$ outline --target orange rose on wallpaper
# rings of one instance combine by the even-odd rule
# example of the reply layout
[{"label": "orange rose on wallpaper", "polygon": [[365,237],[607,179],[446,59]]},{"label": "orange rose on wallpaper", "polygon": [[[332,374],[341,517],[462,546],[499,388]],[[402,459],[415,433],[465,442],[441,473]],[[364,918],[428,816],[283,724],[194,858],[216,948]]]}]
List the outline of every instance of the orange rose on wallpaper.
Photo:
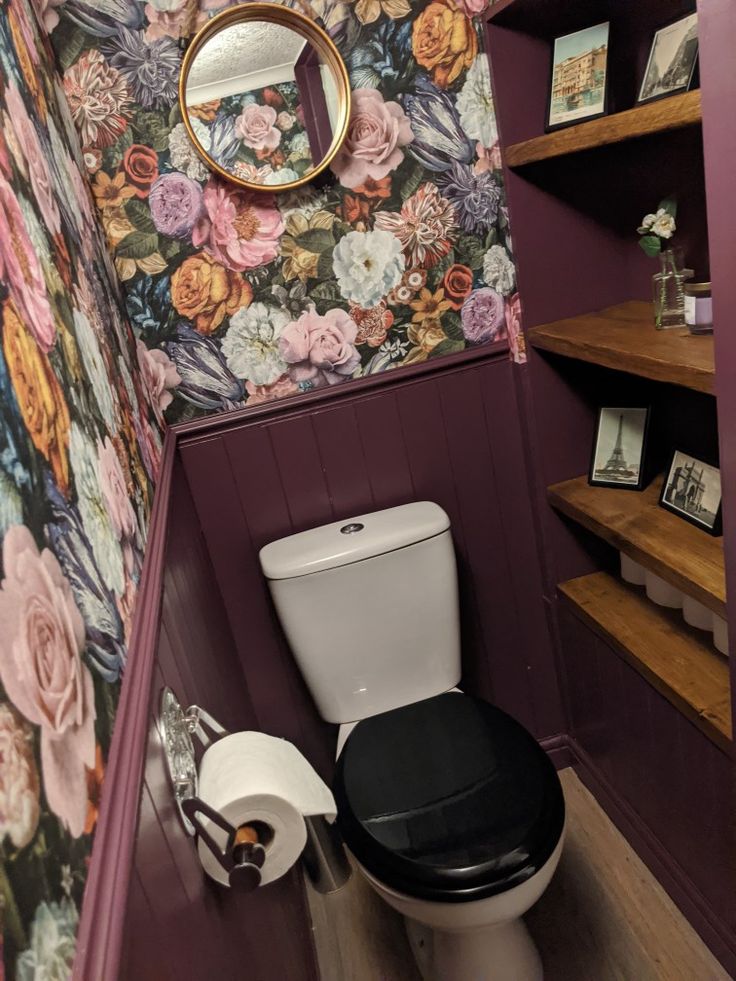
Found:
[{"label": "orange rose on wallpaper", "polygon": [[461,308],[464,301],[473,289],[473,273],[467,266],[460,264],[454,264],[446,271],[443,281],[444,289],[453,309],[457,310]]},{"label": "orange rose on wallpaper", "polygon": [[148,196],[151,186],[158,176],[158,154],[151,148],[138,144],[134,144],[125,151],[122,161],[122,167],[128,182],[137,197],[143,199]]},{"label": "orange rose on wallpaper", "polygon": [[48,461],[60,490],[67,495],[69,488],[69,470],[67,450],[70,418],[63,392],[48,360],[39,349],[33,338],[23,324],[12,301],[7,301],[3,308],[2,346],[10,378],[24,423],[34,446]]},{"label": "orange rose on wallpaper", "polygon": [[226,315],[231,315],[237,310],[250,304],[253,295],[251,286],[239,273],[221,266],[208,254],[203,252],[187,258],[173,274],[171,280],[172,303],[179,314],[193,322],[196,330],[203,334],[211,334],[219,327]]},{"label": "orange rose on wallpaper", "polygon": [[462,71],[470,66],[475,59],[478,49],[477,38],[473,24],[455,4],[453,0],[434,0],[419,15],[412,26],[412,50],[418,64],[431,71],[433,81],[439,88],[445,88],[458,78]]}]

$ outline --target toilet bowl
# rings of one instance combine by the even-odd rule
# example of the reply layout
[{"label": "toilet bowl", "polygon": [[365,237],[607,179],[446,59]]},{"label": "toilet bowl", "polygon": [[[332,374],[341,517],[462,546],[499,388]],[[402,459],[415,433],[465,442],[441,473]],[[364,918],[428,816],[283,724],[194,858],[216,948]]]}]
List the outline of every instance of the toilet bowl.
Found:
[{"label": "toilet bowl", "polygon": [[380,897],[404,916],[411,947],[424,981],[542,981],[542,963],[521,917],[541,896],[555,870],[563,846],[565,811],[560,781],[548,757],[524,727],[494,705],[456,690],[460,677],[460,626],[457,575],[448,516],[436,503],[418,502],[325,525],[269,544],[260,551],[261,566],[290,647],[322,718],[341,725],[333,787],[340,831],[361,872]]}]

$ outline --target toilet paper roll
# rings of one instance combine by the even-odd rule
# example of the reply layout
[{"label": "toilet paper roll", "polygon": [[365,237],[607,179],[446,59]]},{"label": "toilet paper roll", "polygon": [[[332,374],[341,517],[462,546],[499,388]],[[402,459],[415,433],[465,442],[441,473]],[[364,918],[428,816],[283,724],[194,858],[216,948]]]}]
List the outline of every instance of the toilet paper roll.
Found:
[{"label": "toilet paper roll", "polygon": [[674,609],[682,608],[683,596],[682,592],[669,584],[647,569],[645,578],[646,582],[646,593],[649,599],[655,603],[662,606]]},{"label": "toilet paper roll", "polygon": [[698,601],[687,595],[683,595],[682,611],[684,620],[690,625],[702,630],[713,630],[713,615],[711,611]]},{"label": "toilet paper roll", "polygon": [[621,578],[625,581],[635,585],[645,585],[645,580],[646,570],[641,565],[624,553],[620,551],[620,562]]},{"label": "toilet paper roll", "polygon": [[728,638],[728,628],[726,620],[713,613],[713,641],[716,648],[727,657],[729,653]]},{"label": "toilet paper roll", "polygon": [[[222,814],[233,827],[256,823],[266,852],[261,881],[262,886],[281,877],[296,863],[306,843],[307,835],[304,816],[323,815],[333,821],[336,814],[335,801],[330,790],[299,751],[290,742],[257,732],[239,732],[227,736],[208,747],[202,758],[199,776],[199,795],[202,800]],[[200,860],[207,874],[223,885],[229,885],[227,875],[201,837],[198,844]],[[201,814],[202,824],[223,850],[228,836]]]}]

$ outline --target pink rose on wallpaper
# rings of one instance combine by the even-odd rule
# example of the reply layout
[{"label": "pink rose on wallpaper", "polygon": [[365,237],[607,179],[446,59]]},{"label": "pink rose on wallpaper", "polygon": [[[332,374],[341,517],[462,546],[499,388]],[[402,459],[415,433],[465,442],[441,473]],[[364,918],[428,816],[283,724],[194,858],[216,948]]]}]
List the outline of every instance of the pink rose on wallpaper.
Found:
[{"label": "pink rose on wallpaper", "polygon": [[299,393],[299,388],[286,372],[272,383],[265,385],[256,385],[248,379],[245,383],[245,387],[248,394],[247,405],[252,406]]},{"label": "pink rose on wallpaper", "polygon": [[106,436],[104,442],[97,442],[99,484],[113,528],[118,539],[132,538],[136,530],[136,518],[131,502],[126,480],[116,449],[110,438]]},{"label": "pink rose on wallpaper", "polygon": [[33,751],[33,729],[10,705],[3,703],[0,707],[0,759],[2,763],[0,770],[0,842],[8,835],[16,848],[22,848],[32,840],[38,824],[40,810],[39,805],[39,777]]},{"label": "pink rose on wallpaper", "polygon": [[497,142],[490,148],[485,148],[479,141],[476,145],[477,160],[473,166],[473,171],[478,174],[490,171],[502,169],[502,162],[499,142]]},{"label": "pink rose on wallpaper", "polygon": [[527,363],[525,340],[521,324],[521,304],[519,294],[517,293],[507,300],[505,310],[505,322],[508,335],[511,353],[514,361],[519,364]]},{"label": "pink rose on wallpaper", "polygon": [[48,353],[53,346],[56,336],[56,327],[47,294],[45,281],[21,211],[13,189],[4,178],[0,177],[0,279],[5,279],[9,284],[11,293],[26,324],[41,350]]},{"label": "pink rose on wallpaper", "polygon": [[255,150],[274,150],[279,144],[281,140],[281,132],[276,125],[278,114],[272,106],[262,106],[252,103],[246,105],[235,124],[235,132],[247,146]]},{"label": "pink rose on wallpaper", "polygon": [[61,231],[61,220],[51,176],[44,152],[41,147],[36,130],[27,112],[22,98],[14,82],[10,82],[5,91],[6,104],[20,145],[20,149],[27,163],[31,185],[45,224],[53,236]]},{"label": "pink rose on wallpaper", "polygon": [[51,34],[58,25],[60,20],[59,14],[56,8],[61,7],[65,0],[34,0],[34,6],[38,19],[48,34]]},{"label": "pink rose on wallpaper", "polygon": [[170,390],[180,384],[182,380],[173,363],[165,352],[160,349],[148,349],[144,343],[139,339],[136,345],[138,363],[146,391],[148,392],[151,404],[158,418],[163,420],[163,412],[172,402],[173,396]]},{"label": "pink rose on wallpaper", "polygon": [[360,186],[369,178],[380,181],[400,165],[404,157],[402,148],[414,140],[414,136],[409,121],[398,102],[385,102],[380,92],[375,89],[356,89],[352,94],[352,111],[346,139],[331,166],[343,186],[353,188]]},{"label": "pink rose on wallpaper", "polygon": [[95,708],[92,676],[81,658],[85,640],[85,627],[68,583],[55,556],[47,549],[39,552],[31,533],[23,525],[10,526],[3,543],[3,564],[5,576],[0,585],[0,677],[9,699],[27,720],[41,729],[41,761],[44,789],[49,807],[75,838],[83,833],[87,809],[87,781],[85,768],[95,768]]},{"label": "pink rose on wallpaper", "polygon": [[296,118],[291,112],[283,111],[278,113],[276,124],[282,132],[287,132],[292,129],[296,122]]},{"label": "pink rose on wallpaper", "polygon": [[352,318],[344,310],[334,309],[321,316],[313,310],[302,313],[298,319],[286,325],[279,339],[279,352],[284,361],[290,364],[289,374],[295,383],[311,382],[315,387],[326,383],[331,385],[347,380],[360,363],[360,356],[355,346],[358,329]]},{"label": "pink rose on wallpaper", "polygon": [[472,18],[478,16],[483,13],[491,3],[491,0],[454,0],[457,6],[467,17]]},{"label": "pink rose on wallpaper", "polygon": [[192,241],[195,248],[204,247],[216,261],[232,270],[241,271],[268,263],[278,256],[280,238],[284,230],[284,224],[280,213],[276,207],[273,195],[263,194],[254,195],[235,187],[230,186],[212,177],[205,188],[203,199],[204,213],[195,224],[192,234]]}]

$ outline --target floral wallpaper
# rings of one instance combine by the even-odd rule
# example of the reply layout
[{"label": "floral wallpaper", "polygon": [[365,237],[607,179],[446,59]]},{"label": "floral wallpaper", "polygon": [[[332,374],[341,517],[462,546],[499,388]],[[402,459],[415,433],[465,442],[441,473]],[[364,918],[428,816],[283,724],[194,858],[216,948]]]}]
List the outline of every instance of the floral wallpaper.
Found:
[{"label": "floral wallpaper", "polygon": [[221,140],[219,129],[226,128],[230,136],[227,146],[220,149],[217,162],[230,173],[245,180],[261,184],[282,184],[297,180],[314,167],[308,135],[304,125],[304,116],[295,82],[282,82],[263,88],[187,107],[196,132],[203,146],[220,146]]},{"label": "floral wallpaper", "polygon": [[0,5],[0,737],[0,903],[5,978],[23,981],[67,978],[73,960],[77,925],[127,646],[160,447],[161,411],[169,397],[166,386],[175,375],[164,355],[139,347],[123,317],[118,285],[95,214],[77,138],[48,43],[27,0],[1,0]]},{"label": "floral wallpaper", "polygon": [[[347,62],[354,91],[354,107],[347,142],[335,161],[329,179],[297,193],[254,196],[213,176],[193,150],[176,104],[181,44],[216,8],[219,0],[201,0],[200,10],[184,0],[38,0],[63,72],[66,95],[83,144],[84,158],[136,334],[156,360],[168,422],[176,423],[198,415],[251,405],[411,364],[508,337],[516,360],[523,360],[516,281],[487,60],[480,47],[478,18],[487,0],[316,0],[315,6]],[[238,121],[224,106],[213,106],[197,124],[201,140],[215,159],[226,162],[239,149]]]}]

